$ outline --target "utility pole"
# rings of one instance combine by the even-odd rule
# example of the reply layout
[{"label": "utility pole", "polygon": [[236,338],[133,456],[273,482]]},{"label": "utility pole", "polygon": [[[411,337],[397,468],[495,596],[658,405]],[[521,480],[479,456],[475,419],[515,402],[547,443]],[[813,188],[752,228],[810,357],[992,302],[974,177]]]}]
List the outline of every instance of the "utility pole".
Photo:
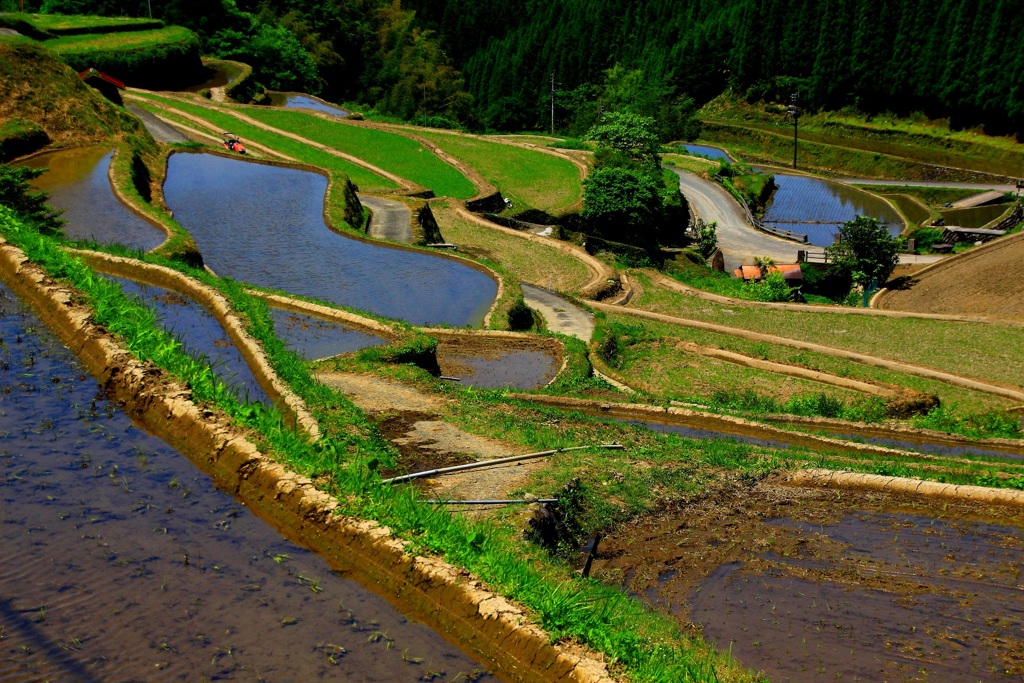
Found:
[{"label": "utility pole", "polygon": [[555,71],[553,70],[550,76],[550,88],[551,110],[550,118],[551,117],[550,125],[551,127],[551,134],[554,135],[555,129]]},{"label": "utility pole", "polygon": [[798,120],[802,110],[797,105],[799,94],[799,90],[791,96],[791,103],[787,109],[788,114],[792,117],[793,121],[794,129],[793,158],[793,168],[797,169],[798,131]]}]

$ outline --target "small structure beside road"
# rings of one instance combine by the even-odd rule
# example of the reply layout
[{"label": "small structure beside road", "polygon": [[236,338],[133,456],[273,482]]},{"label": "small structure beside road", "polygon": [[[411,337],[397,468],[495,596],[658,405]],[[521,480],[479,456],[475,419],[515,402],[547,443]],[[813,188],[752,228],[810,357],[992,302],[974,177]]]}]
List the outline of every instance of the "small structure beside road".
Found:
[{"label": "small structure beside road", "polygon": [[123,106],[123,101],[119,92],[126,89],[125,83],[94,68],[93,66],[79,73],[79,76],[85,83],[99,91],[105,98],[114,103]]}]

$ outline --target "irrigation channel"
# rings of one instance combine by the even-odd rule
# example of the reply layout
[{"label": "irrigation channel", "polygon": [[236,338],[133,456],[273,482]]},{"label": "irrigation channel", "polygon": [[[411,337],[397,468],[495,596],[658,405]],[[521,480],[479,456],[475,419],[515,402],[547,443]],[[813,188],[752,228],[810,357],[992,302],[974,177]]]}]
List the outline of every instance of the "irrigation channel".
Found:
[{"label": "irrigation channel", "polygon": [[497,285],[491,277],[457,260],[360,241],[332,232],[324,222],[324,201],[328,180],[314,172],[254,163],[207,154],[172,154],[164,189],[165,199],[180,223],[192,234],[206,262],[219,275],[322,300],[417,324],[479,325],[496,295]]},{"label": "irrigation channel", "polygon": [[132,248],[147,251],[161,244],[166,237],[164,232],[132,212],[113,194],[108,175],[113,151],[99,147],[84,148],[39,154],[22,161],[20,165],[36,168],[49,168],[44,174],[32,182],[33,187],[50,193],[50,204],[64,210],[63,217],[66,221],[64,232],[69,238],[77,240],[93,240],[99,243],[119,243]]},{"label": "irrigation channel", "polygon": [[755,170],[773,173],[777,187],[772,200],[765,212],[762,222],[773,227],[798,233],[807,234],[809,243],[818,246],[832,245],[839,226],[857,216],[867,216],[875,218],[889,229],[891,234],[897,235],[904,229],[903,221],[897,212],[885,201],[857,188],[809,176],[785,173],[774,169],[759,168]]},{"label": "irrigation channel", "polygon": [[421,624],[407,620],[382,599],[333,571],[324,559],[293,544],[222,491],[180,454],[138,428],[108,401],[74,359],[8,291],[0,285],[0,384],[0,527],[5,559],[0,574],[0,680],[148,680],[344,680],[377,681],[465,680],[481,673],[479,665]]}]

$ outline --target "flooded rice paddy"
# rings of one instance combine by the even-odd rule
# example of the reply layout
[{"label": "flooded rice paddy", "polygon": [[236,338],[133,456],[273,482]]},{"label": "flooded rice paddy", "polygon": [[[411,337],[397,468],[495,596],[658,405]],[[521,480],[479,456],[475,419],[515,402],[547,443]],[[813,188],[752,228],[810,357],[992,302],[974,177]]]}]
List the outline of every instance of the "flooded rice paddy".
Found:
[{"label": "flooded rice paddy", "polygon": [[442,375],[457,378],[462,385],[491,389],[507,388],[524,389],[534,389],[542,387],[552,380],[560,369],[561,358],[550,349],[539,345],[535,348],[503,348],[493,343],[482,343],[464,339],[442,337],[439,341],[437,355]]},{"label": "flooded rice paddy", "polygon": [[1001,217],[1011,206],[1006,204],[994,204],[970,208],[958,209],[946,209],[940,210],[945,225],[979,229]]},{"label": "flooded rice paddy", "polygon": [[63,231],[71,240],[93,240],[99,243],[116,243],[144,251],[153,249],[164,241],[165,233],[135,214],[122,204],[114,194],[109,181],[108,170],[114,151],[94,147],[39,154],[23,161],[19,165],[50,169],[32,183],[33,187],[50,193],[49,204],[64,211],[63,218],[67,221]]},{"label": "flooded rice paddy", "polygon": [[1018,681],[1024,672],[1024,514],[1018,509],[849,491],[800,489],[763,483],[751,488],[738,486],[651,516],[616,531],[604,543],[594,569],[603,580],[619,585],[703,634],[746,666],[764,672],[771,681]]},{"label": "flooded rice paddy", "polygon": [[720,148],[706,145],[692,144],[684,144],[679,146],[686,150],[689,154],[708,158],[717,161],[721,160],[730,162],[734,160],[725,150]]},{"label": "flooded rice paddy", "polygon": [[777,189],[764,215],[763,222],[773,227],[807,235],[809,243],[820,246],[832,245],[840,225],[858,216],[867,216],[875,218],[889,229],[891,234],[898,235],[904,227],[899,215],[891,206],[881,199],[858,189],[845,185],[807,176],[783,173],[772,169],[766,170],[774,174]]},{"label": "flooded rice paddy", "polygon": [[331,570],[325,560],[292,543],[222,491],[180,454],[136,427],[97,391],[97,385],[62,346],[0,285],[0,532],[5,556],[0,572],[0,680],[7,681],[349,681],[494,680],[477,664],[422,624],[407,620],[382,599]]},{"label": "flooded rice paddy", "polygon": [[486,274],[457,261],[433,255],[385,247],[341,236],[327,228],[323,214],[327,179],[315,173],[254,163],[207,154],[175,154],[170,158],[164,197],[178,220],[193,236],[206,262],[218,275],[320,299],[417,324],[479,325],[496,294],[497,284]]},{"label": "flooded rice paddy", "polygon": [[273,320],[276,334],[288,348],[307,361],[318,360],[386,343],[385,339],[314,317],[274,308],[270,308],[270,313]]},{"label": "flooded rice paddy", "polygon": [[232,390],[238,398],[247,402],[272,403],[252,373],[247,363],[214,316],[198,303],[175,292],[117,277],[109,277],[129,296],[137,299],[154,311],[161,326],[182,342],[186,352],[194,357],[205,359],[219,379]]},{"label": "flooded rice paddy", "polygon": [[343,108],[323,102],[313,97],[301,93],[287,92],[270,92],[271,104],[274,106],[312,110],[340,118],[348,117],[352,113]]}]

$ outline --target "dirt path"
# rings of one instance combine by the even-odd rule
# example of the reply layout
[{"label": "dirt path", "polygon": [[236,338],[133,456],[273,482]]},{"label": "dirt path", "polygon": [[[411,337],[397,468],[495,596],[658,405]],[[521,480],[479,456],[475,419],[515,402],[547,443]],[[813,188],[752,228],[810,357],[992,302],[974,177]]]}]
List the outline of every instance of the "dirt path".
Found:
[{"label": "dirt path", "polygon": [[1017,387],[963,377],[931,368],[870,355],[748,330],[652,312],[594,301],[585,302],[596,309],[611,313],[630,315],[701,330],[761,342],[820,353],[857,362],[874,367],[878,367],[939,381],[1024,403],[1024,389]]},{"label": "dirt path", "polygon": [[157,142],[165,143],[169,144],[174,143],[189,142],[189,138],[151,113],[143,110],[133,103],[129,103],[125,108],[141,120],[143,124]]},{"label": "dirt path", "polygon": [[871,304],[883,309],[951,315],[958,314],[972,314],[1013,321],[1018,324],[1024,323],[1024,280],[1019,274],[1024,258],[1024,233],[1018,233],[975,248],[914,273],[900,289],[884,290]]},{"label": "dirt path", "polygon": [[730,271],[745,263],[751,264],[755,256],[769,256],[779,263],[796,263],[797,252],[801,245],[758,231],[747,222],[746,216],[737,202],[727,191],[717,184],[686,172],[670,168],[680,178],[680,189],[696,216],[708,223],[717,222],[718,244],[724,255],[726,269]]},{"label": "dirt path", "polygon": [[593,336],[594,328],[594,318],[592,314],[574,305],[559,295],[539,287],[522,283],[523,296],[527,305],[542,315],[549,330],[577,338],[585,342],[589,342]]},{"label": "dirt path", "polygon": [[375,238],[410,244],[413,240],[413,234],[411,224],[411,210],[399,201],[386,199],[360,193],[358,197],[363,206],[369,208],[372,214],[369,226],[369,235]]},{"label": "dirt path", "polygon": [[[397,447],[402,456],[395,470],[383,473],[389,476],[510,456],[524,452],[519,447],[468,433],[443,421],[438,415],[444,412],[445,399],[419,391],[406,385],[372,376],[349,373],[326,372],[316,375],[319,381],[344,393],[376,422],[383,435]],[[507,493],[523,486],[534,471],[545,466],[542,461],[526,461],[476,469],[470,471],[421,480],[422,497],[463,500],[470,499],[498,499],[506,497]]]}]

